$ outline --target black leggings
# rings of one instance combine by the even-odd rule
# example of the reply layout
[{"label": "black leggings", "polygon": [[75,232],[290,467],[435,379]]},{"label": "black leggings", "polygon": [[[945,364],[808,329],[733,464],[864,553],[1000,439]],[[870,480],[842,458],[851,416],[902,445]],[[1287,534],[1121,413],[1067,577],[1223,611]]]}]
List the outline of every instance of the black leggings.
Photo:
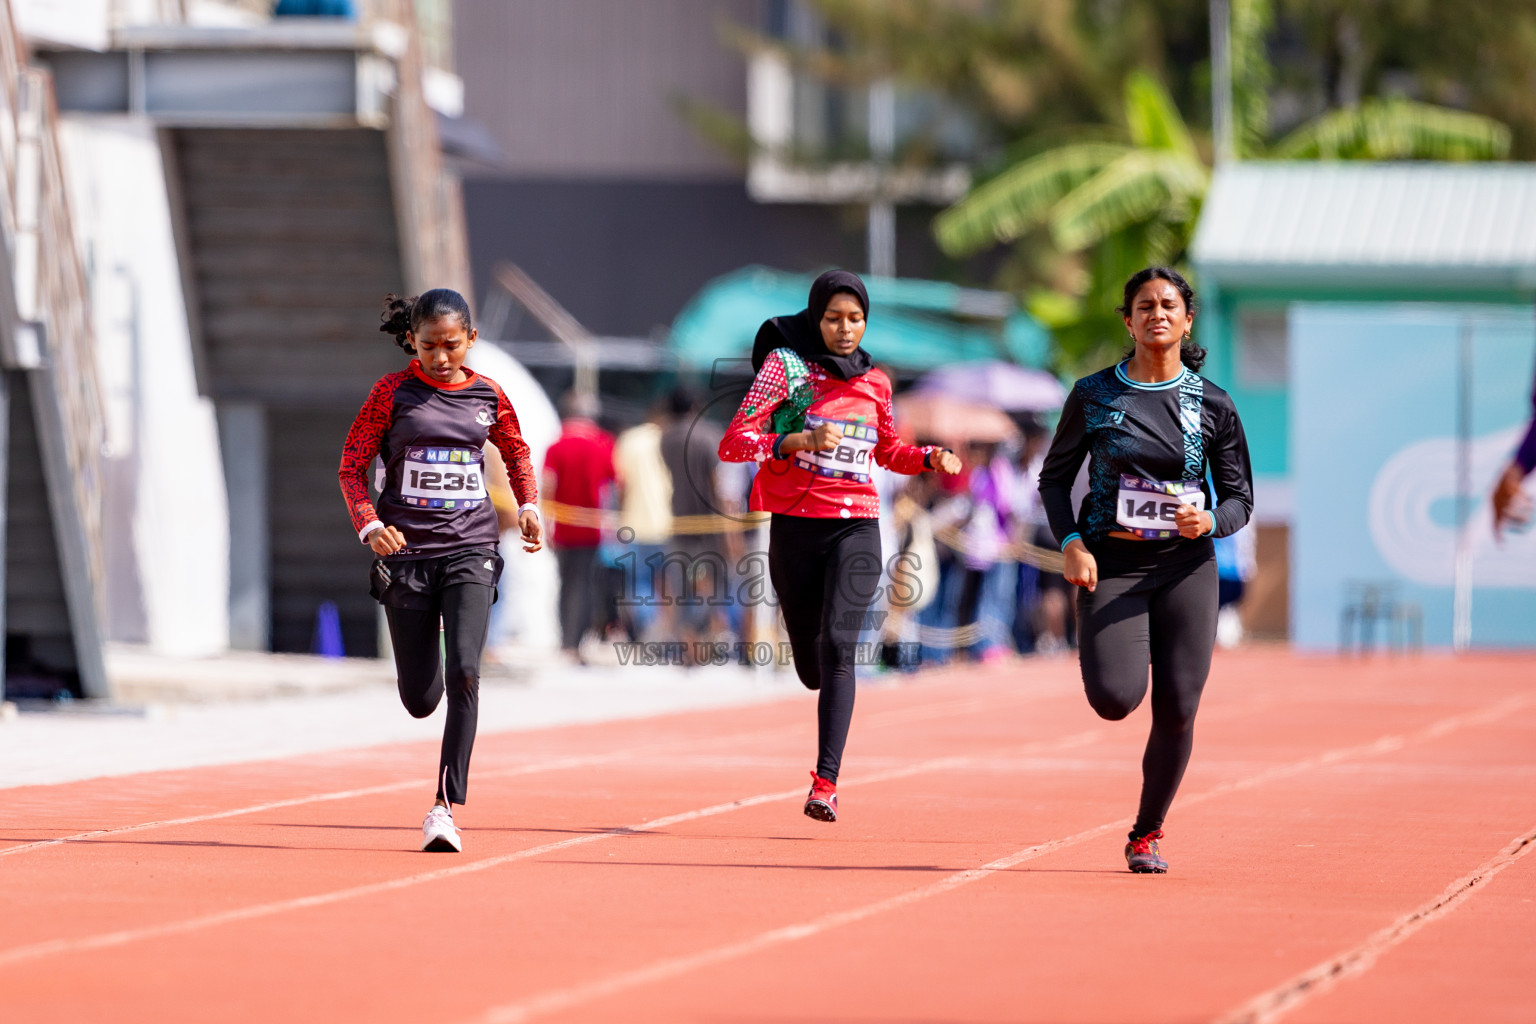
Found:
[{"label": "black leggings", "polygon": [[866,624],[867,612],[880,585],[881,549],[877,519],[823,519],[775,514],[770,525],[769,570],[789,635],[797,675],[808,689],[819,690],[817,775],[835,783],[851,721],[855,696],[855,658],[857,641]]},{"label": "black leggings", "polygon": [[423,719],[434,712],[447,689],[448,705],[438,772],[437,797],[462,806],[466,800],[467,776],[477,723],[481,653],[487,637],[490,609],[496,593],[492,585],[471,582],[444,586],[432,595],[433,609],[421,610],[386,606],[401,701],[412,716]]},{"label": "black leggings", "polygon": [[1096,591],[1078,588],[1077,605],[1081,668],[1088,700],[1100,717],[1119,721],[1137,708],[1146,694],[1150,664],[1152,696],[1152,728],[1143,759],[1143,784],[1134,834],[1160,830],[1191,755],[1194,719],[1210,667],[1216,627],[1218,603],[1217,571],[1210,541],[1186,541],[1176,547],[1157,545],[1159,558],[1120,552],[1125,544],[1156,543],[1124,541],[1111,550],[1095,549],[1099,575]]}]

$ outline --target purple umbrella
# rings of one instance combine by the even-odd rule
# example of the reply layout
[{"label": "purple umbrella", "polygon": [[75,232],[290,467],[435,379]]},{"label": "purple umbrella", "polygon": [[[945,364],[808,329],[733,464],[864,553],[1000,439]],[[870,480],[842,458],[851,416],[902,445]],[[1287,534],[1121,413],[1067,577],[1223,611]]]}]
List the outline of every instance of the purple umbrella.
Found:
[{"label": "purple umbrella", "polygon": [[989,360],[945,366],[929,372],[918,381],[916,390],[925,393],[937,393],[990,406],[1010,412],[1049,412],[1059,409],[1065,400],[1066,390],[1055,377],[1047,372],[997,360]]}]

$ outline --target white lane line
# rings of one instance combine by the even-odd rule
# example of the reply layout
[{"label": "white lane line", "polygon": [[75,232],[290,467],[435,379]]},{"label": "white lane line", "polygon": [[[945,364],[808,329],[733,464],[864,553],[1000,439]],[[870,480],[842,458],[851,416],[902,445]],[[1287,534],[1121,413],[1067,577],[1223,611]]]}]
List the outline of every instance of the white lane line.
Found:
[{"label": "white lane line", "polygon": [[770,930],[740,942],[689,955],[667,959],[578,986],[551,991],[526,1000],[490,1009],[474,1020],[483,1024],[512,1024],[579,1005],[641,985],[661,981],[782,944],[808,938],[831,929],[850,924],[942,894],[1049,853],[1133,824],[1130,817],[1081,831],[1075,835],[1039,844],[979,867],[958,872],[936,882],[865,906],[829,914],[811,921]]},{"label": "white lane line", "polygon": [[1357,946],[1322,963],[1250,1001],[1245,1005],[1218,1019],[1217,1024],[1268,1024],[1331,989],[1339,983],[1370,970],[1382,955],[1403,942],[1420,929],[1455,910],[1491,879],[1536,848],[1536,828],[1518,837],[1495,856],[1449,886],[1438,896],[1375,933]]},{"label": "white lane line", "polygon": [[[70,843],[87,842],[105,837],[157,828],[181,826],[259,813],[271,810],[401,791],[416,788],[424,789],[431,784],[418,778],[397,782],[272,801],[222,811],[84,832],[0,849],[0,857]],[[612,762],[626,756],[621,752],[615,753],[565,758],[516,767],[477,772],[475,777],[480,779],[528,775]]]},{"label": "white lane line", "polygon": [[[0,848],[0,858],[71,843],[87,842],[105,837],[151,829],[180,826],[311,804],[407,790],[427,784],[417,779],[297,797],[199,815],[146,822],[106,829],[93,830]],[[571,757],[506,769],[494,769],[475,773],[476,779],[508,777],[596,765],[645,756],[649,752],[665,749],[665,744],[654,744],[606,754]],[[893,723],[885,720],[886,715],[902,715],[907,712],[929,710],[932,717],[950,717],[966,713],[978,704],[975,698],[941,700],[921,707],[871,715],[863,728],[878,727]],[[774,728],[710,737],[705,742],[715,744],[725,742],[738,743],[748,739],[777,734],[795,726],[778,726]]]},{"label": "white lane line", "polygon": [[[1134,824],[1134,818],[1124,818],[1084,830],[1071,836],[1038,844],[984,865],[953,874],[928,885],[857,908],[832,913],[810,921],[769,930],[739,942],[688,955],[664,959],[645,966],[493,1008],[472,1019],[479,1024],[514,1024],[650,983],[665,980],[786,943],[793,942],[943,894],[1053,852]],[[1384,736],[1372,742],[1334,750],[1216,786],[1178,801],[1183,807],[1355,758],[1393,752],[1415,742],[1438,738],[1465,727],[1492,722],[1533,702],[1536,698],[1514,697],[1485,708],[1450,716],[1415,732]]]},{"label": "white lane line", "polygon": [[[73,939],[59,939],[0,950],[0,967],[58,954],[95,951],[144,940],[194,932],[219,925],[267,917],[286,912],[327,905],[473,873],[605,839],[648,832],[699,819],[729,813],[770,802],[803,797],[808,787],[800,787],[729,801],[636,824],[575,837],[451,867],[314,895],[270,902],[179,921]],[[858,785],[896,780],[926,773],[964,767],[972,759],[964,755],[941,758],[858,777]],[[1090,742],[1105,731],[1098,728],[1055,741],[1044,741],[1030,746],[1065,748]]]}]

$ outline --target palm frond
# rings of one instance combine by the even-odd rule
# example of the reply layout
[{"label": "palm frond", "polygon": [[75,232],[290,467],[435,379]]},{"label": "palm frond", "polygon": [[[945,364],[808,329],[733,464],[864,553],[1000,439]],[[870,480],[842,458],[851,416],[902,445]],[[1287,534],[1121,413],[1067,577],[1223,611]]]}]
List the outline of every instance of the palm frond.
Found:
[{"label": "palm frond", "polygon": [[1128,152],[1063,198],[1052,211],[1051,228],[1055,243],[1067,252],[1081,250],[1135,224],[1146,222],[1171,209],[1191,210],[1205,191],[1210,173],[1200,161],[1178,152],[1142,149]]},{"label": "palm frond", "polygon": [[1371,99],[1350,107],[1330,111],[1296,129],[1272,149],[1270,156],[1282,159],[1432,159],[1457,161],[1503,159],[1510,153],[1510,129],[1498,121],[1476,114],[1397,98]]},{"label": "palm frond", "polygon": [[1190,133],[1171,96],[1161,82],[1144,71],[1134,71],[1127,75],[1125,83],[1125,116],[1132,141],[1138,146],[1148,149],[1174,151],[1197,159],[1197,151]]},{"label": "palm frond", "polygon": [[1126,146],[1110,142],[1086,141],[1055,148],[1031,157],[971,192],[936,218],[934,225],[935,237],[943,250],[954,257],[969,254],[994,243],[1014,240],[1049,218],[1051,209],[1067,194],[1128,151]]}]

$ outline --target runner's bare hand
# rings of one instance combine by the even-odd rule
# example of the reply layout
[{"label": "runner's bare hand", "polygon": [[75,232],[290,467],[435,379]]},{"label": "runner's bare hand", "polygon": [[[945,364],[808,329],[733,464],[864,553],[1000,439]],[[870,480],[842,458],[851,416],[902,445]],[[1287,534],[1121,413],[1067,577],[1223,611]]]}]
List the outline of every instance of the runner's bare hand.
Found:
[{"label": "runner's bare hand", "polygon": [[811,450],[820,451],[826,451],[836,448],[844,436],[839,424],[831,423],[821,423],[808,432]]},{"label": "runner's bare hand", "polygon": [[533,553],[542,549],[542,525],[538,514],[531,508],[520,513],[518,522],[521,530],[521,539],[524,545],[524,552]]},{"label": "runner's bare hand", "polygon": [[1214,518],[1211,513],[1198,509],[1192,505],[1185,504],[1178,507],[1175,518],[1175,522],[1181,535],[1186,538],[1194,539],[1214,530]]},{"label": "runner's bare hand", "polygon": [[933,453],[929,460],[933,470],[949,475],[956,475],[962,471],[963,465],[959,457],[949,450],[942,450]]},{"label": "runner's bare hand", "polygon": [[1504,528],[1509,527],[1519,530],[1531,522],[1533,512],[1533,504],[1529,496],[1521,491],[1525,474],[1518,462],[1511,462],[1501,475],[1491,497],[1495,539],[1502,542]]},{"label": "runner's bare hand", "polygon": [[1080,539],[1073,539],[1067,546],[1064,552],[1065,563],[1063,569],[1063,575],[1067,582],[1084,588],[1091,592],[1095,590],[1098,578],[1096,559]]},{"label": "runner's bare hand", "polygon": [[382,557],[394,554],[405,549],[407,545],[403,533],[397,528],[390,526],[382,526],[369,534],[367,540],[370,547],[375,554]]}]

